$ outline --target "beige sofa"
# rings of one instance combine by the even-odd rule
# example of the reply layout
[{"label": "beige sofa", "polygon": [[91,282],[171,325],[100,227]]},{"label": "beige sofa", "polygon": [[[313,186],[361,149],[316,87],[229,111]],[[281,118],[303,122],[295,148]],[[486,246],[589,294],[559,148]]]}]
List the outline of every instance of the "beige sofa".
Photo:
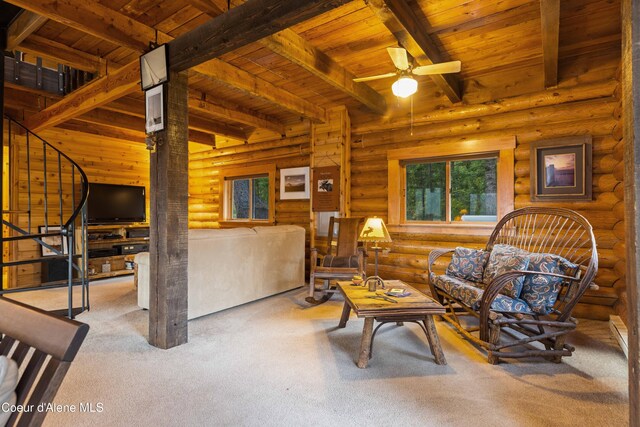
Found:
[{"label": "beige sofa", "polygon": [[[224,229],[197,229],[189,230],[188,245],[188,318],[192,319],[289,290],[304,285],[305,241],[305,231],[302,227],[291,225],[282,226]],[[149,252],[136,254],[138,294],[138,305],[145,309],[149,309]]]}]

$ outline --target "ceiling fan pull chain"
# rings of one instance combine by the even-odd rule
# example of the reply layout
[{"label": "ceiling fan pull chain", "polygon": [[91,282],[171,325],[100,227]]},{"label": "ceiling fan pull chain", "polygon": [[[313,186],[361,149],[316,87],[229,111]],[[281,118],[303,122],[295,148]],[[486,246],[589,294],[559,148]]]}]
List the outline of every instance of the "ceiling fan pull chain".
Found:
[{"label": "ceiling fan pull chain", "polygon": [[414,110],[413,112],[414,106],[414,97],[412,94],[410,101],[410,135],[413,136],[413,128]]}]

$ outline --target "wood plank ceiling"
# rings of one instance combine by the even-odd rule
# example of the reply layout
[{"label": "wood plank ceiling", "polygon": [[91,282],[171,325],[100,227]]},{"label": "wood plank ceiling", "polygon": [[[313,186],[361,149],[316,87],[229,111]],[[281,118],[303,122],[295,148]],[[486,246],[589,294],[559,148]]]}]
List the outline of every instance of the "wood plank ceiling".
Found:
[{"label": "wood plank ceiling", "polygon": [[[445,77],[418,77],[420,88],[413,101],[417,114],[461,103],[472,104],[539,90],[563,83],[563,60],[582,55],[620,55],[620,0],[446,0],[353,0],[345,5],[277,34],[226,54],[190,71],[190,140],[213,144],[215,135],[240,139],[276,138],[291,131],[297,124],[322,120],[325,109],[346,104],[354,121],[392,120],[408,114],[407,102],[397,100],[391,93],[392,78],[354,85],[351,78],[390,72],[395,70],[385,48],[401,45],[407,47],[418,64],[450,60],[462,60],[462,73]],[[23,40],[15,39],[16,49],[27,53],[27,58],[37,56],[60,61],[81,69],[116,77],[118,68],[134,63],[151,40],[168,41],[197,27],[226,10],[227,0],[102,0],[94,3],[77,0],[7,0],[34,13],[30,15],[48,18],[47,22],[38,21]],[[102,99],[100,108],[91,107],[73,112],[60,106],[53,112],[67,111],[64,120],[46,121],[46,112],[37,114],[58,101],[58,97],[32,92],[15,85],[7,87],[7,111],[29,122],[124,137],[142,142],[144,121],[143,94],[130,80],[117,96],[106,96],[105,91],[112,90],[109,79],[89,92],[86,99]],[[232,0],[232,8],[243,0]],[[75,98],[66,102],[76,106]]]}]

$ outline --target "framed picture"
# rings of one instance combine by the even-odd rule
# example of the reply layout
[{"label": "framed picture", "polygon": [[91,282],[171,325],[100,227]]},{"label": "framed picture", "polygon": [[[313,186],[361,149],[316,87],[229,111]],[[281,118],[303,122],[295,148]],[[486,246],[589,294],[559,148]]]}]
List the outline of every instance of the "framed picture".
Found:
[{"label": "framed picture", "polygon": [[561,201],[592,200],[592,142],[591,135],[586,136],[562,138],[535,142],[531,144],[530,160],[531,176],[531,201]]},{"label": "framed picture", "polygon": [[328,167],[317,167],[313,169],[313,178],[312,185],[313,189],[312,208],[312,212],[331,212],[340,210],[340,166],[330,166]]},{"label": "framed picture", "polygon": [[152,50],[140,56],[141,87],[143,91],[168,81],[168,62],[167,45],[163,44]]},{"label": "framed picture", "polygon": [[299,199],[309,199],[310,195],[309,167],[300,167],[296,168],[280,169],[280,200]]},{"label": "framed picture", "polygon": [[161,131],[164,129],[164,119],[163,84],[150,89],[145,92],[145,123],[146,133],[151,133]]},{"label": "framed picture", "polygon": [[[61,235],[56,236],[52,236],[42,237],[42,241],[50,246],[55,248],[59,251],[62,251],[62,254],[68,255],[68,243],[67,239],[63,239]],[[56,232],[61,230],[61,226],[48,226],[48,228],[44,226],[39,226],[38,229],[40,234],[45,233],[49,233]],[[40,245],[42,257],[53,256],[60,255],[46,247]]]}]

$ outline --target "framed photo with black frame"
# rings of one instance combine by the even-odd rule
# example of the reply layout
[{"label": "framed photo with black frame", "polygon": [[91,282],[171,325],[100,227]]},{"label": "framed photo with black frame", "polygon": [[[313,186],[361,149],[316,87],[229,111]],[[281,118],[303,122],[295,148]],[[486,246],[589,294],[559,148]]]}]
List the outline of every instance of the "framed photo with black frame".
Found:
[{"label": "framed photo with black frame", "polygon": [[[63,238],[61,234],[56,236],[50,236],[42,237],[41,240],[48,245],[55,248],[59,251],[62,251],[62,254],[68,255],[68,243],[67,239]],[[47,227],[45,226],[39,226],[38,230],[40,234],[46,233],[59,232],[62,228],[58,225],[51,225]],[[44,246],[40,245],[42,257],[57,256],[61,254],[59,254]]]},{"label": "framed photo with black frame", "polygon": [[168,44],[163,44],[148,52],[140,56],[141,89],[145,91],[168,81],[169,79],[168,48]]},{"label": "framed photo with black frame", "polygon": [[164,85],[159,85],[150,89],[145,92],[145,129],[147,134],[164,130]]},{"label": "framed photo with black frame", "polygon": [[531,177],[530,192],[532,201],[555,201],[559,202],[583,200],[592,200],[592,139],[590,135],[562,138],[533,142],[530,148],[530,163]]}]

